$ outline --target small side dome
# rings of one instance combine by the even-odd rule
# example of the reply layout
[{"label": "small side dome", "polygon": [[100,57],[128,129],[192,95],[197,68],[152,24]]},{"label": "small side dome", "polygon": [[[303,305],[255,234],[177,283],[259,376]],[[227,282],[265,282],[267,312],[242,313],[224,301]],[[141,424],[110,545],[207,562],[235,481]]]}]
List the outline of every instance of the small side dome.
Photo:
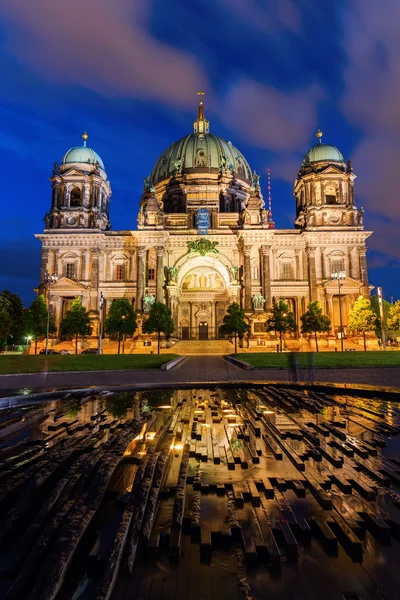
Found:
[{"label": "small side dome", "polygon": [[336,146],[321,143],[322,133],[319,129],[316,135],[320,142],[310,148],[303,158],[301,166],[304,167],[307,163],[324,162],[344,162],[343,156]]},{"label": "small side dome", "polygon": [[105,170],[104,164],[100,156],[91,148],[86,145],[88,137],[86,131],[82,136],[84,143],[82,146],[77,146],[72,148],[66,152],[62,159],[62,164],[73,163],[82,163],[94,165],[98,162],[101,169]]}]

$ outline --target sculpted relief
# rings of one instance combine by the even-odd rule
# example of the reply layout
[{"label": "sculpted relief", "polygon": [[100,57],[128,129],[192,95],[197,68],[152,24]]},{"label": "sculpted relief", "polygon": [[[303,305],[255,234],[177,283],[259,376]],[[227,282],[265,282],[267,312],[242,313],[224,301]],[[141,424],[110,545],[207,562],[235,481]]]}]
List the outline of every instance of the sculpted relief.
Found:
[{"label": "sculpted relief", "polygon": [[207,269],[198,269],[187,274],[183,280],[182,289],[185,290],[220,290],[224,289],[224,284],[220,275],[215,271],[211,269]]}]

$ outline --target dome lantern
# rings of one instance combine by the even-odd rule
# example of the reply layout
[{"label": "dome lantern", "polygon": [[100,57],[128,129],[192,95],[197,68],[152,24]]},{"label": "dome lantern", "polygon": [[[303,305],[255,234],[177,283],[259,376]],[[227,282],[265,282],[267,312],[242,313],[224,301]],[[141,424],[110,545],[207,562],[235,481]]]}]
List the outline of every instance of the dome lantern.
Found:
[{"label": "dome lantern", "polygon": [[209,122],[204,116],[204,109],[202,97],[205,93],[201,91],[197,93],[200,97],[198,112],[198,116],[194,123],[194,134],[209,134]]}]

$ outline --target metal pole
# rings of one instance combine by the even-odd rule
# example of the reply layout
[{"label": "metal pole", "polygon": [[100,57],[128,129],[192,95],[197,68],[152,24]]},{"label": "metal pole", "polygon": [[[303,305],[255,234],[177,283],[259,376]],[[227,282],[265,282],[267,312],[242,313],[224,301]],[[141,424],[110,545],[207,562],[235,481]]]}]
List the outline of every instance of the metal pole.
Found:
[{"label": "metal pole", "polygon": [[48,304],[47,317],[46,338],[45,354],[47,355],[48,353],[48,345],[49,331],[50,311],[50,276],[47,274],[45,274],[45,281],[47,281],[48,287]]},{"label": "metal pole", "polygon": [[382,344],[383,350],[386,350],[386,333],[384,325],[384,321],[383,302],[383,294],[382,289],[381,287],[377,287],[378,302],[379,306],[380,318],[381,325],[382,339]]},{"label": "metal pole", "polygon": [[342,316],[341,295],[341,289],[340,291],[341,285],[340,280],[340,276],[338,276],[338,290],[339,310],[340,326],[341,346],[341,350],[343,353],[344,349],[343,326],[342,325]]},{"label": "metal pole", "polygon": [[98,354],[101,354],[102,337],[103,329],[103,311],[104,297],[102,292],[100,292],[100,299],[99,303],[100,313],[99,336],[98,343]]}]

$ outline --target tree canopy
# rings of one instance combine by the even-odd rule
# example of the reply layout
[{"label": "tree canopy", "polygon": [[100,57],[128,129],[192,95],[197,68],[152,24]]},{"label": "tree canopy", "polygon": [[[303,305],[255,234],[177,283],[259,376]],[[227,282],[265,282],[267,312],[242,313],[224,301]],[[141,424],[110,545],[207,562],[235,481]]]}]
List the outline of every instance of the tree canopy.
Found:
[{"label": "tree canopy", "polygon": [[[47,330],[47,325],[48,311],[44,295],[39,295],[32,303],[30,307],[24,311],[23,324],[23,332],[25,336],[31,336],[35,341],[35,355],[37,352],[37,342],[40,337],[46,336]],[[54,316],[50,313],[49,328],[49,333],[51,334],[56,332],[56,328]]]},{"label": "tree canopy", "polygon": [[284,333],[296,331],[296,323],[294,315],[289,309],[289,306],[285,300],[281,299],[278,303],[274,303],[272,310],[272,314],[266,322],[267,331],[272,331],[279,332],[280,346],[280,351],[282,351],[282,334]]},{"label": "tree canopy", "polygon": [[85,307],[81,303],[81,298],[75,298],[72,303],[71,309],[67,311],[60,327],[62,333],[76,336],[75,337],[75,347],[76,355],[78,352],[78,337],[80,336],[83,338],[92,333],[92,329],[91,320],[88,312]]},{"label": "tree canopy", "polygon": [[162,332],[167,338],[174,332],[174,323],[171,314],[171,310],[164,304],[160,302],[154,302],[150,309],[148,317],[143,323],[142,329],[145,334],[157,333],[158,343],[158,354],[160,351],[160,340]]},{"label": "tree canopy", "polygon": [[364,339],[364,350],[366,350],[366,340],[365,336],[366,332],[373,331],[376,329],[376,323],[377,317],[375,312],[371,306],[371,300],[360,295],[349,314],[348,329],[362,333],[363,333]]},{"label": "tree canopy", "polygon": [[133,309],[132,305],[127,298],[120,298],[112,301],[107,317],[105,327],[107,334],[118,334],[118,355],[120,352],[120,346],[121,336],[126,335],[133,335],[137,328],[136,314]]},{"label": "tree canopy", "polygon": [[234,335],[235,354],[237,350],[237,337],[242,340],[245,334],[250,332],[250,326],[245,320],[245,312],[238,303],[234,302],[228,307],[226,315],[223,318],[223,323],[220,328],[220,332],[225,335]]},{"label": "tree canopy", "polygon": [[[374,311],[376,315],[376,319],[375,330],[377,337],[382,338],[381,323],[379,304],[379,299],[377,295],[371,296],[371,307]],[[387,337],[388,329],[389,329],[388,320],[389,312],[392,305],[387,300],[382,299],[383,313],[383,326]]]},{"label": "tree canopy", "polygon": [[2,347],[5,344],[11,328],[12,323],[10,307],[10,303],[8,299],[0,294],[0,343]]},{"label": "tree canopy", "polygon": [[331,327],[331,322],[328,316],[323,314],[323,312],[318,301],[309,302],[307,310],[300,318],[302,323],[301,328],[301,332],[304,334],[309,333],[313,333],[315,337],[316,349],[318,353],[318,340],[317,333],[320,333],[329,331]]},{"label": "tree canopy", "polygon": [[390,306],[388,317],[388,325],[389,329],[396,331],[400,331],[400,301],[399,299],[396,303]]},{"label": "tree canopy", "polygon": [[3,290],[0,294],[0,297],[8,301],[8,306],[7,311],[9,315],[10,319],[10,323],[8,336],[13,338],[13,343],[17,343],[21,341],[21,337],[23,332],[23,315],[24,309],[22,301],[20,297],[16,294],[12,293],[7,290]]}]

